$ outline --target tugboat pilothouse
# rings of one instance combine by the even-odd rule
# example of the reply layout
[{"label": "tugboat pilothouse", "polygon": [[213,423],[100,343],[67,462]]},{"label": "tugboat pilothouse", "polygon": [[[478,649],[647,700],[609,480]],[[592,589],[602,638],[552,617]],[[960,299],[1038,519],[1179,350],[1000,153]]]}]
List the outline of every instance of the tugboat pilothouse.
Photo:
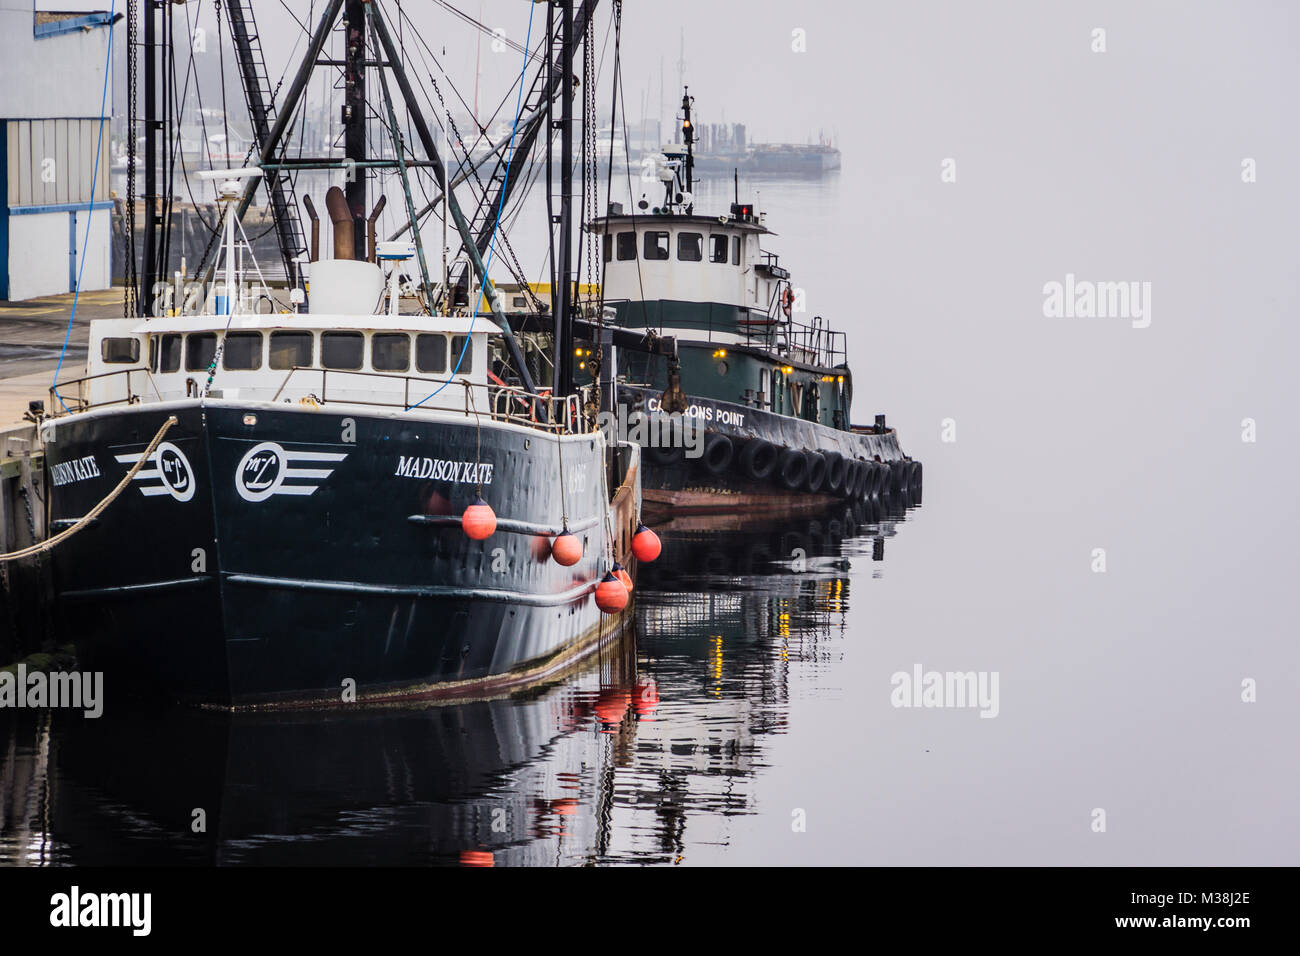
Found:
[{"label": "tugboat pilothouse", "polygon": [[903,453],[896,433],[879,415],[871,426],[851,424],[853,377],[847,363],[846,337],[818,317],[808,324],[795,320],[795,292],[789,272],[762,244],[771,234],[764,214],[737,197],[726,215],[704,215],[694,211],[691,96],[683,97],[682,143],[665,146],[656,168],[665,192],[656,206],[643,197],[634,213],[616,203],[591,226],[603,236],[603,300],[615,325],[675,339],[676,355],[630,352],[623,362],[619,396],[630,412],[651,417],[681,414],[692,425],[703,427],[703,442],[647,447],[643,491],[647,509],[715,511],[822,507],[837,498],[876,499],[884,496],[914,504],[920,501],[922,466]]}]

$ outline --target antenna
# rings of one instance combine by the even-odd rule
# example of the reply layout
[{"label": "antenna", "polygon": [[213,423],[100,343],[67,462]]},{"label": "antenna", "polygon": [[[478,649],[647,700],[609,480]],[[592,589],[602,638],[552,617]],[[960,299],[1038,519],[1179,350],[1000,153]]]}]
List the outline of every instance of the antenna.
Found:
[{"label": "antenna", "polygon": [[226,233],[225,238],[226,253],[224,303],[219,295],[216,300],[216,314],[234,314],[235,306],[232,292],[236,287],[236,262],[237,252],[236,237],[239,216],[238,205],[243,192],[241,180],[260,177],[264,174],[261,168],[253,166],[229,170],[207,170],[198,172],[197,177],[205,181],[222,180],[217,188],[218,198],[225,206]]}]

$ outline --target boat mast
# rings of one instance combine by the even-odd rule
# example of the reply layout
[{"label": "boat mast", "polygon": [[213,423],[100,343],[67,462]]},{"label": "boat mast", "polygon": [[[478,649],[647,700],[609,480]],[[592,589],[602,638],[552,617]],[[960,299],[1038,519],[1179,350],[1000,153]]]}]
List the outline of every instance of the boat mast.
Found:
[{"label": "boat mast", "polygon": [[[143,6],[144,28],[144,96],[145,174],[143,258],[138,299],[141,315],[152,315],[159,269],[166,266],[158,262],[157,233],[159,199],[157,175],[159,159],[159,131],[164,121],[159,117],[157,86],[159,46],[157,32],[158,5],[147,1]],[[128,255],[134,255],[128,243]]]},{"label": "boat mast", "polygon": [[572,312],[574,297],[572,266],[572,238],[573,88],[572,62],[573,56],[573,0],[561,0],[561,61],[563,72],[560,78],[561,116],[559,126],[561,142],[560,197],[560,231],[557,269],[558,279],[557,298],[554,318],[555,328],[555,355],[553,395],[566,396],[573,392],[573,357]]},{"label": "boat mast", "polygon": [[343,19],[345,39],[345,59],[344,74],[345,84],[343,113],[345,161],[352,161],[346,168],[344,192],[353,220],[355,250],[365,250],[367,246],[366,225],[367,211],[366,132],[366,72],[365,13],[366,3],[361,0],[345,0]]},{"label": "boat mast", "polygon": [[689,200],[685,210],[688,215],[693,212],[693,170],[694,162],[693,145],[695,141],[695,130],[692,122],[691,105],[693,98],[689,96],[688,87],[683,86],[683,118],[682,133],[687,152],[685,166],[685,188]]}]

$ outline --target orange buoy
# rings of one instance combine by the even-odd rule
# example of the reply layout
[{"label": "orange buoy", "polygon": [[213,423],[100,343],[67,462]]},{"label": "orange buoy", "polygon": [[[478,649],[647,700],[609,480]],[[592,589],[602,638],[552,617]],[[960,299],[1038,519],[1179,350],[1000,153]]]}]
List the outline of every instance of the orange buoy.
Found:
[{"label": "orange buoy", "polygon": [[551,545],[551,552],[556,561],[563,566],[571,566],[575,564],[583,557],[583,546],[580,540],[566,529],[554,539]]},{"label": "orange buoy", "polygon": [[477,497],[473,503],[466,509],[462,516],[462,527],[466,535],[473,540],[483,540],[491,536],[496,531],[497,521],[494,511],[481,497]]},{"label": "orange buoy", "polygon": [[604,577],[596,589],[596,603],[602,612],[612,614],[622,611],[627,605],[629,598],[628,590],[613,573],[609,572]]},{"label": "orange buoy", "polygon": [[630,576],[624,567],[620,563],[615,562],[612,568],[612,572],[624,586],[630,594],[633,589],[633,582]]},{"label": "orange buoy", "polygon": [[650,563],[656,560],[661,552],[661,545],[659,537],[643,524],[639,524],[632,540],[632,549],[633,553],[639,561]]},{"label": "orange buoy", "polygon": [[473,867],[494,867],[495,863],[494,855],[491,851],[473,850],[462,850],[460,853],[460,862],[462,866]]},{"label": "orange buoy", "polygon": [[602,690],[594,707],[595,716],[602,725],[601,733],[612,733],[622,722],[631,704],[631,692],[625,689],[621,690],[611,688]]}]

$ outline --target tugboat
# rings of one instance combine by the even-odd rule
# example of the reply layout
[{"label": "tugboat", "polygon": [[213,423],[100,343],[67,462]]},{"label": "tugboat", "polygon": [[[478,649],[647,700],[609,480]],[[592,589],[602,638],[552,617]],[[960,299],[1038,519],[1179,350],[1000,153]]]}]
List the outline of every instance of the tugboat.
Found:
[{"label": "tugboat", "polygon": [[675,341],[675,353],[624,351],[618,395],[630,421],[640,415],[650,420],[649,434],[664,434],[666,416],[681,417],[671,434],[702,430],[702,440],[647,446],[643,493],[649,512],[819,509],[837,499],[892,499],[920,504],[923,466],[903,452],[897,434],[880,414],[870,426],[851,423],[853,377],[847,363],[846,338],[818,316],[809,323],[797,321],[798,302],[789,271],[761,244],[770,233],[763,213],[737,196],[726,215],[705,215],[694,211],[692,99],[687,90],[682,101],[682,143],[665,146],[656,168],[665,193],[656,206],[643,196],[635,213],[614,202],[590,227],[603,237],[603,301],[610,324],[626,330],[643,330],[649,339]]},{"label": "tugboat", "polygon": [[[308,285],[300,280],[291,290],[292,311],[275,311],[275,295],[240,238],[240,204],[264,174],[282,186],[274,140],[263,151],[263,166],[213,172],[224,209],[224,263],[195,312],[92,322],[85,377],[55,386],[41,432],[47,453],[47,499],[60,629],[78,642],[82,665],[185,701],[227,707],[478,697],[499,693],[555,675],[626,624],[637,557],[654,559],[654,533],[639,530],[639,449],[590,427],[581,392],[542,391],[528,374],[540,362],[511,331],[452,193],[444,192],[493,318],[450,309],[451,287],[414,314],[402,312],[402,277],[424,258],[416,240],[376,242],[377,209],[367,219],[337,185],[325,198],[334,226],[332,258],[320,258],[314,209]],[[433,170],[446,183],[447,171],[418,109],[378,5],[348,14],[350,77],[365,69],[367,26],[399,84]],[[308,71],[343,4],[334,0],[323,15],[308,55]],[[396,152],[403,153],[386,79],[382,84]]]}]

